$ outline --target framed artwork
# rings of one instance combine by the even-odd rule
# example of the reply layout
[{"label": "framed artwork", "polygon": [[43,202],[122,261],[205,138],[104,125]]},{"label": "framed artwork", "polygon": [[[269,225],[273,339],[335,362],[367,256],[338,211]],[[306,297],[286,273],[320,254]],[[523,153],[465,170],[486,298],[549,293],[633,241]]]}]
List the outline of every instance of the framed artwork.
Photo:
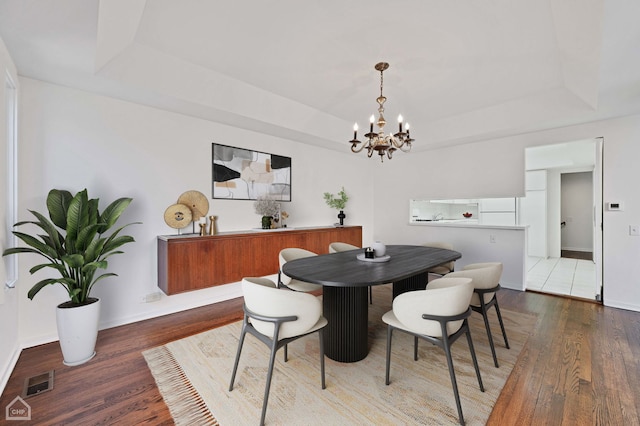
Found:
[{"label": "framed artwork", "polygon": [[278,201],[291,201],[291,158],[283,156],[229,146],[212,143],[212,199],[256,200],[261,197],[269,197]]}]

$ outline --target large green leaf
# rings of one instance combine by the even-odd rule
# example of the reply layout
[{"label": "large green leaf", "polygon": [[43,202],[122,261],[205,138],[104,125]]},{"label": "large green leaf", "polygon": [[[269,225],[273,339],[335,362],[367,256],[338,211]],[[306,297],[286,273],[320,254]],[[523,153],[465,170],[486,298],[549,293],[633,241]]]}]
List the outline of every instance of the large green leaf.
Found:
[{"label": "large green leaf", "polygon": [[[36,253],[49,258],[53,258],[57,257],[57,252],[54,248],[50,246],[38,239],[28,234],[20,232],[15,231],[12,233],[26,244],[34,249]],[[11,252],[7,254],[12,254]]]},{"label": "large green leaf", "polygon": [[77,236],[75,244],[75,252],[84,252],[90,246],[97,234],[100,224],[91,224],[81,229]]},{"label": "large green leaf", "polygon": [[61,235],[52,222],[50,221],[43,215],[38,212],[29,210],[37,218],[39,222],[36,224],[44,230],[49,238],[48,239],[42,238],[48,245],[56,250],[56,252],[61,252],[62,248]]},{"label": "large green leaf", "polygon": [[79,254],[73,254],[69,255],[62,256],[62,260],[72,268],[82,268],[84,265],[84,259],[83,255]]},{"label": "large green leaf", "polygon": [[45,279],[40,281],[33,286],[29,291],[27,295],[29,299],[33,299],[34,296],[43,288],[48,285],[53,284],[59,283],[61,281],[58,279],[52,279],[48,278],[50,279]]},{"label": "large green leaf", "polygon": [[49,192],[46,203],[50,218],[56,226],[62,229],[66,229],[67,223],[67,212],[70,201],[73,197],[69,191],[53,189]]},{"label": "large green leaf", "polygon": [[66,238],[67,250],[76,249],[76,243],[78,234],[89,224],[89,218],[88,214],[89,204],[87,191],[86,189],[79,192],[71,199],[67,213],[67,225],[66,229],[67,233]]},{"label": "large green leaf", "polygon": [[59,271],[62,276],[66,276],[66,269],[64,265],[63,264],[53,263],[48,263],[46,264],[41,264],[33,266],[29,271],[31,275],[32,274],[44,268],[49,267],[53,268]]},{"label": "large green leaf", "polygon": [[103,212],[99,221],[105,223],[104,227],[100,231],[101,234],[112,227],[116,223],[118,219],[127,207],[128,207],[132,200],[131,198],[119,198],[110,204]]}]

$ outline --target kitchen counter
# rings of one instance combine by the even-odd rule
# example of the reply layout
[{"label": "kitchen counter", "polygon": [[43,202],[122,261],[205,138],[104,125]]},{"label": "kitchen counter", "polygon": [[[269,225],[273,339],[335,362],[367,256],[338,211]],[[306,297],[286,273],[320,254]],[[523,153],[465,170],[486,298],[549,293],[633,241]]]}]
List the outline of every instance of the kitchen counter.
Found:
[{"label": "kitchen counter", "polygon": [[521,230],[528,227],[525,225],[487,225],[479,223],[478,219],[453,219],[431,220],[418,220],[411,220],[408,225],[415,226],[422,226],[445,227],[468,227],[477,228],[500,229],[508,229]]}]

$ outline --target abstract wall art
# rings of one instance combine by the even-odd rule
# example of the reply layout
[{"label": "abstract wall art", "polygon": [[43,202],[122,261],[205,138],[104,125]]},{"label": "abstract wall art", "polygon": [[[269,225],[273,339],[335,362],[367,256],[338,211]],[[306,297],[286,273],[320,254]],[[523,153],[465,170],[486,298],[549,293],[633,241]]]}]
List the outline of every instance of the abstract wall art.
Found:
[{"label": "abstract wall art", "polygon": [[278,201],[291,201],[291,158],[283,156],[229,146],[212,143],[212,198],[219,199],[254,200],[260,197],[269,197]]}]

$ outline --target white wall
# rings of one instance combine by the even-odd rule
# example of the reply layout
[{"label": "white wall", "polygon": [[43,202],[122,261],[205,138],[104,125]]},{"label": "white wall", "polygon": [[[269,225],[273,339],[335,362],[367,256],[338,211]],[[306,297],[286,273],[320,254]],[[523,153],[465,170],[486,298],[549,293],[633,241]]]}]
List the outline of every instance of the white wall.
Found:
[{"label": "white wall", "polygon": [[[350,199],[345,210],[347,224],[363,225],[363,240],[372,241],[373,188],[365,178],[371,165],[365,156],[357,157],[349,152],[346,145],[344,154],[202,120],[29,79],[21,79],[22,96],[20,153],[19,220],[30,219],[27,209],[44,210],[47,192],[53,187],[74,191],[88,188],[90,196],[101,198],[101,208],[117,197],[130,196],[134,200],[121,219],[122,224],[135,221],[144,223],[127,229],[137,242],[124,247],[125,254],[110,258],[110,267],[120,276],[102,281],[96,288],[96,295],[102,299],[101,328],[117,325],[240,296],[238,283],[162,298],[159,302],[141,303],[143,296],[157,291],[157,235],[177,233],[163,221],[163,212],[186,190],[198,190],[211,197],[211,142],[216,142],[292,157],[292,201],[283,207],[290,213],[288,227],[330,225],[337,221],[336,211],[325,205],[322,194],[326,192],[337,193],[343,185]],[[54,307],[67,298],[61,286],[45,288],[31,301],[26,298],[27,289],[37,280],[26,272],[33,262],[25,256],[20,263],[21,278],[19,288],[21,341],[28,346],[56,339]],[[210,200],[210,214],[218,215],[218,231],[242,230],[260,226],[260,217],[254,213],[252,201]]]},{"label": "white wall", "polygon": [[[9,289],[5,287],[6,277],[6,266],[7,258],[3,258],[0,262],[0,381],[0,391],[4,389],[10,373],[17,360],[19,354],[18,321],[18,302],[15,289]],[[7,224],[9,220],[7,216],[7,166],[7,125],[6,120],[7,116],[5,98],[5,75],[9,76],[15,85],[19,85],[15,66],[2,40],[0,38],[0,164],[2,164],[0,175],[0,252],[9,247]]]},{"label": "white wall", "polygon": [[[462,198],[523,196],[524,192],[524,148],[530,146],[537,146],[604,137],[604,201],[621,201],[626,205],[623,212],[604,211],[604,233],[603,280],[605,305],[640,311],[640,262],[636,262],[640,254],[640,238],[628,236],[628,224],[637,224],[640,216],[640,199],[634,186],[628,183],[640,181],[640,171],[635,160],[640,157],[640,115],[601,121],[460,146],[407,154],[399,153],[390,161],[378,166],[374,172],[375,184],[374,238],[387,242],[415,239],[415,227],[408,225],[409,198]],[[419,135],[416,135],[415,147],[420,145]]]}]

